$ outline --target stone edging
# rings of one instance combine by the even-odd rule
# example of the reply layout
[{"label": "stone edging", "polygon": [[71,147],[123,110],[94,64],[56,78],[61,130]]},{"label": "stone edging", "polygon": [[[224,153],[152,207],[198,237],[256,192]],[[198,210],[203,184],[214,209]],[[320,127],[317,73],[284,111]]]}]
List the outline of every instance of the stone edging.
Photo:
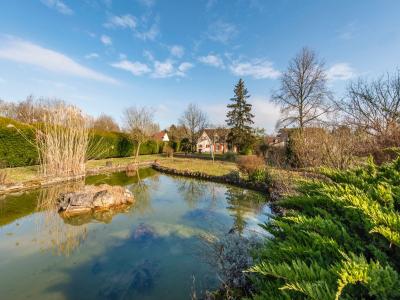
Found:
[{"label": "stone edging", "polygon": [[222,183],[234,185],[239,187],[253,190],[261,192],[266,194],[270,194],[269,186],[265,183],[255,183],[243,180],[243,179],[232,176],[229,174],[223,176],[219,176],[209,175],[205,173],[200,172],[196,172],[188,170],[179,170],[162,166],[157,163],[152,164],[153,169],[157,170],[157,171],[168,174],[188,177],[207,180]]}]

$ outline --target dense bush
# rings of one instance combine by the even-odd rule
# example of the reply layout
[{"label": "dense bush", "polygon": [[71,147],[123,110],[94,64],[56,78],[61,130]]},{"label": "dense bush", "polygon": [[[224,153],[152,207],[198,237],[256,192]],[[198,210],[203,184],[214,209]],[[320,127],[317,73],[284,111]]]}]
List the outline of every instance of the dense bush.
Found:
[{"label": "dense bush", "polygon": [[167,142],[165,145],[164,143],[163,149],[163,153],[165,153],[167,157],[173,157],[174,150]]},{"label": "dense bush", "polygon": [[0,117],[0,162],[9,167],[16,167],[36,164],[38,161],[38,156],[36,148],[32,143],[34,141],[35,133],[33,126],[26,125],[16,122],[11,119]]},{"label": "dense bush", "polygon": [[[11,119],[0,117],[0,162],[10,167],[33,165],[38,163],[38,156],[37,151],[34,145],[35,137],[35,131],[33,126],[17,122]],[[126,134],[118,132],[112,132],[93,130],[90,134],[90,141],[87,155],[89,159],[102,159],[114,157],[127,157],[132,155],[135,150],[136,144],[130,140]],[[141,145],[140,155],[151,154],[158,154],[162,149],[156,141],[149,141]]]},{"label": "dense bush", "polygon": [[271,236],[262,247],[256,249],[255,258],[256,263],[250,270],[255,276],[253,280],[255,287],[254,299],[400,299],[400,211],[400,157],[394,162],[377,167],[371,159],[366,167],[351,171],[336,171],[326,170],[322,173],[328,177],[326,181],[308,182],[301,184],[298,195],[286,198],[277,203],[287,211],[285,215],[278,216],[263,226]]},{"label": "dense bush", "polygon": [[364,147],[365,143],[360,132],[353,132],[349,127],[340,127],[328,129],[320,128],[316,128],[293,129],[288,132],[289,139],[287,145],[287,162],[293,167],[315,167],[326,166],[341,169],[345,169],[352,166],[355,162],[355,156],[360,153],[360,148]]},{"label": "dense bush", "polygon": [[243,173],[248,176],[254,172],[265,167],[265,162],[263,158],[255,155],[251,155],[247,156],[241,156],[236,160],[239,171]]},{"label": "dense bush", "polygon": [[235,162],[236,160],[237,154],[231,151],[227,151],[229,152],[224,153],[222,157],[223,160],[228,161]]}]

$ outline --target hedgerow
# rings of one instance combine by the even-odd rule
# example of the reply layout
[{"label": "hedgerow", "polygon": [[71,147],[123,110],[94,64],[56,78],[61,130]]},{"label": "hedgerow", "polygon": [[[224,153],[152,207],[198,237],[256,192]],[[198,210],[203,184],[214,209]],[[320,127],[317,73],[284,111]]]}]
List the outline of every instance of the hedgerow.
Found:
[{"label": "hedgerow", "polygon": [[[35,145],[35,129],[33,126],[17,122],[11,119],[0,117],[0,164],[10,167],[15,167],[33,165],[38,163],[38,154]],[[134,153],[136,145],[125,133],[117,132],[110,132],[97,130],[93,130],[90,134],[90,141],[87,155],[88,159],[102,159],[114,157],[126,157],[130,156]],[[141,146],[140,155],[161,153],[162,146],[155,141],[149,141]]]},{"label": "hedgerow", "polygon": [[286,213],[275,217],[262,227],[273,236],[265,241],[263,246],[255,250],[254,258],[256,262],[250,270],[255,288],[253,299],[400,299],[400,211],[400,158],[392,162],[378,167],[371,161],[364,167],[356,170],[346,171],[323,170],[323,174],[330,180],[314,182],[305,182],[300,185],[299,194],[282,199],[278,205],[285,209]]}]

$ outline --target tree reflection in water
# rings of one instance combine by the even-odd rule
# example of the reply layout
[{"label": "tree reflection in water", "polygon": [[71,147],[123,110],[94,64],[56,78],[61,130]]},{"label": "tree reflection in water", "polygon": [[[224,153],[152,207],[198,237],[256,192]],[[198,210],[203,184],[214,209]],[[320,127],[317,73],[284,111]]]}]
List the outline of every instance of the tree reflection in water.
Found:
[{"label": "tree reflection in water", "polygon": [[158,190],[159,184],[159,173],[155,173],[153,169],[140,169],[132,171],[127,171],[125,176],[136,178],[135,183],[128,187],[134,195],[135,199],[135,207],[132,213],[139,213],[141,216],[152,211],[151,200],[151,196],[150,191]]},{"label": "tree reflection in water", "polygon": [[206,182],[195,179],[190,179],[186,178],[176,177],[176,179],[178,183],[178,190],[181,195],[190,208],[196,208],[198,204],[201,200],[206,194],[208,184]]},{"label": "tree reflection in water", "polygon": [[234,219],[234,223],[231,232],[238,231],[241,235],[247,223],[245,218],[250,214],[258,214],[260,213],[265,202],[265,196],[259,193],[244,189],[231,186],[227,186],[227,189],[225,194],[228,205],[228,209],[231,215]]}]

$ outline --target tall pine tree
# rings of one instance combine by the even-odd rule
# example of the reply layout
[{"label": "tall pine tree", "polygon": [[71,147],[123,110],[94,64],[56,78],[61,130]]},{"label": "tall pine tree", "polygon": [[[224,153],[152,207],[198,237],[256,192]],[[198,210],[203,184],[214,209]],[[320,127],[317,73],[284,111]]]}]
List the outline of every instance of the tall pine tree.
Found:
[{"label": "tall pine tree", "polygon": [[245,151],[252,144],[254,139],[252,125],[255,122],[253,121],[254,115],[251,113],[252,105],[246,101],[250,96],[246,88],[243,80],[240,78],[234,89],[235,96],[230,99],[233,103],[229,104],[228,103],[227,124],[231,129],[229,134],[228,141],[233,145],[237,147],[239,151]]}]

